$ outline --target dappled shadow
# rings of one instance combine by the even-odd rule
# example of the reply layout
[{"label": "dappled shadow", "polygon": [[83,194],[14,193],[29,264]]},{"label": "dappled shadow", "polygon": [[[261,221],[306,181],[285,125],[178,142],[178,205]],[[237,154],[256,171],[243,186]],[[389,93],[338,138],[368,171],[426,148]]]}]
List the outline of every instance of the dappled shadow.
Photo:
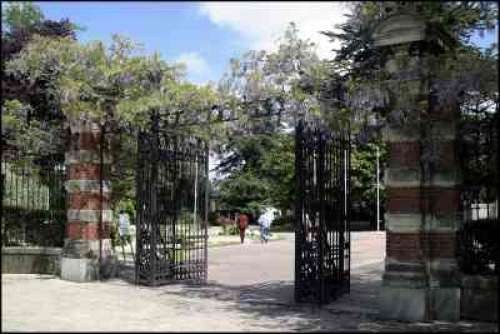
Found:
[{"label": "dappled shadow", "polygon": [[435,321],[429,322],[416,322],[410,323],[391,320],[375,320],[377,321],[364,322],[360,323],[359,328],[360,331],[364,331],[377,332],[381,331],[388,332],[399,332],[403,331],[416,332],[485,332],[487,333],[498,332],[498,325],[494,323],[479,322],[473,321],[462,320],[458,322]]},{"label": "dappled shadow", "polygon": [[112,276],[110,277],[115,278],[117,278],[131,284],[135,284],[136,279],[135,276],[135,264],[133,260],[124,261],[122,260],[116,263],[116,269]]},{"label": "dappled shadow", "polygon": [[330,331],[334,330],[343,331],[349,330],[356,331],[360,322],[374,319],[377,305],[373,302],[379,290],[380,280],[371,280],[371,276],[352,279],[351,293],[327,305],[320,306],[313,304],[294,303],[294,281],[270,281],[257,284],[234,286],[226,285],[211,281],[204,285],[179,285],[176,290],[166,289],[160,293],[166,295],[175,295],[180,297],[194,300],[207,299],[213,299],[223,303],[222,309],[232,310],[237,309],[247,318],[258,321],[249,321],[246,330],[258,329],[275,330],[320,331]]},{"label": "dappled shadow", "polygon": [[[246,285],[229,285],[210,280],[205,284],[188,284],[176,282],[154,288],[160,296],[176,296],[194,312],[203,312],[204,306],[203,300],[218,301],[214,306],[213,312],[230,312],[235,310],[240,311],[246,321],[242,325],[242,330],[247,331],[257,330],[280,331],[352,331],[374,332],[383,331],[399,332],[404,331],[427,332],[435,331],[452,332],[475,332],[479,331],[498,332],[495,324],[470,321],[461,321],[457,323],[435,321],[410,323],[398,321],[381,320],[378,315],[378,298],[382,284],[383,263],[376,263],[352,269],[350,293],[341,296],[336,300],[326,305],[320,306],[312,304],[300,304],[294,302],[294,284],[293,280],[270,281]],[[122,264],[121,279],[133,284],[135,276],[133,262]]]},{"label": "dappled shadow", "polygon": [[298,330],[316,330],[320,329],[320,323],[319,315],[311,308],[318,308],[313,306],[305,307],[302,305],[298,305],[293,302],[293,282],[285,281],[279,281],[262,283],[253,285],[237,286],[230,286],[211,281],[203,285],[181,285],[178,290],[172,292],[169,288],[160,294],[170,296],[175,295],[189,300],[212,299],[223,302],[217,311],[222,312],[236,309],[243,314],[245,318],[258,321],[248,321],[246,330],[252,330],[252,323],[256,324],[260,330],[264,329],[271,330],[287,329]]},{"label": "dappled shadow", "polygon": [[60,279],[60,277],[56,275],[52,274],[37,274],[36,278],[40,280],[56,280]]}]

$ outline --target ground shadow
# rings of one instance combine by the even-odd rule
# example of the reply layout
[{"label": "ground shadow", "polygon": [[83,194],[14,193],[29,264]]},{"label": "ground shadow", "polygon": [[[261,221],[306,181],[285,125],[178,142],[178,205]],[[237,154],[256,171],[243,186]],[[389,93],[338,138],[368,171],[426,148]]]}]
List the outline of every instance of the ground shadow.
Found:
[{"label": "ground shadow", "polygon": [[[227,310],[236,308],[247,317],[261,321],[254,322],[261,331],[263,327],[268,330],[324,331],[340,330],[345,331],[350,330],[355,331],[359,329],[359,324],[365,321],[374,321],[376,313],[376,306],[373,302],[379,289],[380,280],[371,280],[364,276],[361,280],[355,277],[352,281],[351,293],[343,296],[330,304],[321,306],[313,304],[294,303],[294,281],[270,281],[257,284],[234,286],[226,285],[211,281],[204,285],[182,285],[174,291],[167,289],[160,293],[167,295],[175,295],[180,297],[194,300],[205,299],[213,299],[223,302]],[[252,330],[251,327],[244,330]]]},{"label": "ground shadow", "polygon": [[[165,286],[155,287],[160,295],[181,297],[189,304],[191,300],[195,312],[197,301],[205,299],[215,300],[221,303],[217,311],[232,311],[236,309],[244,314],[245,318],[258,321],[248,321],[246,327],[241,329],[247,331],[264,329],[271,331],[281,330],[312,331],[361,331],[365,332],[388,331],[395,332],[408,331],[425,332],[436,331],[451,332],[498,331],[495,324],[469,321],[461,321],[457,323],[443,322],[442,321],[409,323],[398,321],[389,321],[380,319],[378,313],[378,296],[382,283],[382,275],[383,263],[376,263],[352,269],[350,293],[342,296],[327,305],[299,304],[294,302],[294,281],[271,281],[247,285],[228,285],[209,280],[206,284],[195,284],[173,283]],[[133,284],[135,275],[132,261],[121,264],[120,279]]]}]

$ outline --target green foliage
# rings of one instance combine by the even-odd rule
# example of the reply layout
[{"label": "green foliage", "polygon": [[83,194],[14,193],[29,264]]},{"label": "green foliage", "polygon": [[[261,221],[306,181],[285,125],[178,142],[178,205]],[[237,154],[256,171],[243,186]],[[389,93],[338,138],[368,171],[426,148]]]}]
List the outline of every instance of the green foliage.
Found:
[{"label": "green foliage", "polygon": [[[388,111],[399,113],[409,110],[426,110],[428,106],[420,106],[418,101],[412,98],[400,99],[393,99],[394,92],[412,97],[419,96],[417,89],[404,80],[395,79],[385,71],[383,66],[393,51],[391,48],[375,48],[372,37],[375,29],[386,17],[392,15],[387,9],[404,3],[371,1],[352,4],[352,10],[346,22],[337,26],[340,32],[323,32],[333,40],[340,41],[341,45],[332,64],[335,70],[326,81],[324,94],[334,99],[332,116],[336,118],[342,113],[348,114],[351,119],[353,133],[364,135],[365,143],[356,146],[352,153],[352,200],[359,203],[375,197],[375,146],[381,147],[381,163],[386,159],[385,149],[380,142],[380,134],[375,127],[372,132],[375,136],[369,136],[370,123],[375,119],[382,124],[395,121],[389,117]],[[415,6],[419,15],[428,26],[428,32],[441,31],[447,46],[439,56],[427,53],[430,58],[428,72],[431,76],[430,84],[439,104],[451,106],[459,102],[462,110],[467,109],[470,114],[482,108],[493,107],[498,98],[498,61],[495,46],[482,51],[470,44],[470,37],[474,31],[481,31],[494,28],[498,9],[496,3],[488,2],[451,1],[449,2],[417,2],[410,4]],[[405,119],[408,131],[420,131],[421,120],[416,118],[419,113],[415,112]],[[407,68],[410,56],[396,56],[400,68]],[[384,192],[382,188],[380,199],[384,200]]]},{"label": "green foliage", "polygon": [[6,2],[2,3],[3,11],[2,22],[5,28],[2,32],[2,123],[6,126],[2,127],[2,142],[8,150],[17,151],[20,156],[35,154],[41,159],[62,158],[65,136],[59,102],[55,95],[55,89],[54,85],[55,75],[54,71],[46,70],[45,75],[37,79],[25,76],[17,76],[5,70],[7,62],[17,55],[32,39],[36,35],[43,35],[47,38],[62,37],[74,38],[75,27],[67,20],[57,22],[45,19],[38,6],[31,3]]},{"label": "green foliage", "polygon": [[276,232],[293,232],[295,227],[294,228],[295,217],[293,214],[291,215],[283,215],[275,218],[272,223],[271,226],[271,231]]},{"label": "green foliage", "polygon": [[[108,49],[100,41],[81,44],[69,38],[53,38],[34,36],[20,53],[7,62],[6,67],[7,73],[19,80],[37,81],[48,76],[53,76],[52,94],[56,96],[66,117],[72,118],[87,117],[99,123],[113,126],[115,130],[113,134],[108,136],[114,148],[111,152],[118,163],[109,174],[116,192],[112,199],[113,206],[119,206],[121,201],[129,201],[134,197],[133,182],[134,161],[130,152],[135,151],[134,138],[125,133],[118,140],[113,137],[124,127],[137,129],[149,127],[150,113],[155,112],[165,115],[182,111],[183,121],[194,120],[198,117],[215,102],[215,94],[210,86],[201,87],[182,81],[182,66],[177,64],[171,65],[162,60],[158,54],[147,56],[139,54],[140,48],[138,44],[127,38],[115,35]],[[211,133],[202,128],[198,133],[208,138]]]},{"label": "green foliage", "polygon": [[127,197],[117,195],[121,199],[115,204],[114,205],[115,210],[114,212],[114,216],[115,216],[117,220],[120,213],[121,212],[119,211],[123,209],[125,213],[129,216],[130,223],[134,225],[136,215],[135,200],[135,198]]},{"label": "green foliage", "polygon": [[224,207],[239,211],[243,211],[253,213],[258,212],[262,204],[266,200],[268,189],[268,184],[264,181],[256,176],[252,171],[234,173],[222,181],[219,185],[219,189],[221,201]]},{"label": "green foliage", "polygon": [[4,182],[2,185],[2,203],[3,207],[11,206],[28,210],[49,210],[49,194],[50,194],[48,185],[46,185],[38,170],[31,161],[19,160],[12,163],[2,161],[2,167]]},{"label": "green foliage", "polygon": [[[358,76],[370,77],[383,60],[383,52],[374,47],[372,37],[374,30],[384,18],[385,9],[390,6],[394,6],[395,2],[368,1],[354,4],[346,22],[337,26],[339,33],[328,31],[323,33],[333,40],[340,40],[342,45],[335,58],[338,68]],[[451,44],[463,45],[468,43],[473,32],[478,30],[481,32],[494,29],[497,18],[498,8],[496,3],[485,1],[469,1],[423,2],[419,1],[413,3],[422,19],[428,23],[430,27],[439,27],[449,34]]]},{"label": "green foliage", "polygon": [[39,7],[31,2],[6,2],[2,4],[2,25],[6,30],[10,31],[13,29],[26,29],[35,25],[39,23],[44,19],[44,15]]},{"label": "green foliage", "polygon": [[[267,53],[263,51],[249,51],[240,59],[231,59],[231,73],[225,75],[217,87],[221,98],[231,101],[242,99],[245,104],[239,108],[235,108],[236,116],[241,120],[227,131],[227,139],[222,138],[219,153],[225,153],[217,169],[222,173],[231,173],[228,177],[220,182],[218,187],[223,205],[234,210],[245,210],[256,213],[266,204],[285,209],[292,206],[294,162],[294,137],[287,134],[295,125],[296,121],[300,115],[319,116],[319,89],[326,64],[320,61],[315,52],[313,43],[299,38],[297,26],[292,22],[281,39],[275,52]],[[280,117],[256,119],[253,115],[269,113],[280,114]]]},{"label": "green foliage", "polygon": [[244,164],[233,170],[230,176],[220,182],[218,188],[223,206],[233,210],[250,212],[256,214],[260,211],[263,206],[269,205],[285,209],[290,207],[293,203],[294,183],[294,139],[291,135],[275,133],[277,134],[264,134],[243,138],[234,145],[235,149],[234,154],[241,156]]},{"label": "green foliage", "polygon": [[212,226],[217,225],[217,221],[218,215],[216,212],[209,212],[208,215],[208,222],[210,226]]},{"label": "green foliage", "polygon": [[269,183],[269,187],[268,197],[266,203],[274,207],[284,210],[292,208],[295,191],[295,181],[294,177],[295,167],[295,151],[294,138],[292,135],[280,134],[274,135],[275,141],[273,147],[264,154],[262,158],[261,171],[261,175]]},{"label": "green foliage", "polygon": [[239,235],[239,228],[236,224],[233,224],[229,225],[223,225],[222,227],[222,231],[218,233],[220,234],[218,235],[225,236],[230,236]]},{"label": "green foliage", "polygon": [[[362,145],[358,145],[352,150],[351,157],[351,201],[358,203],[370,203],[375,201],[376,197],[376,164],[377,146],[379,149],[380,170],[383,171],[383,164],[387,159],[387,148],[379,141],[372,141]],[[385,196],[385,188],[382,183],[380,186],[380,199],[383,203]],[[383,179],[383,175],[379,175],[381,181]]]},{"label": "green foliage", "polygon": [[[225,99],[230,99],[236,97],[247,104],[236,110],[236,116],[242,120],[237,124],[237,131],[245,133],[259,132],[263,130],[280,130],[294,126],[298,117],[318,109],[318,103],[317,98],[311,89],[314,85],[316,77],[321,74],[321,62],[315,53],[314,44],[308,40],[303,40],[298,37],[298,30],[295,24],[291,23],[283,36],[278,42],[278,49],[274,52],[258,51],[252,50],[247,52],[239,59],[231,59],[231,73],[226,73],[219,83],[218,88],[219,94]],[[250,115],[269,113],[280,113],[280,117],[271,121],[250,119]],[[305,85],[309,89],[302,89]]]},{"label": "green foliage", "polygon": [[40,156],[54,154],[60,152],[63,148],[64,142],[63,140],[62,129],[57,121],[58,120],[41,122],[36,119],[32,119],[29,125],[26,121],[26,115],[31,111],[31,106],[24,104],[17,100],[4,100],[2,107],[2,138],[7,147],[10,147],[22,149],[23,155],[31,155],[36,154]]},{"label": "green foliage", "polygon": [[6,64],[7,73],[21,79],[37,80],[51,73],[56,73],[54,92],[61,101],[62,108],[66,115],[73,117],[87,115],[99,123],[104,123],[108,120],[141,128],[147,127],[151,113],[155,111],[164,114],[182,112],[182,117],[185,121],[197,118],[215,102],[215,95],[209,86],[201,87],[182,81],[182,66],[175,64],[169,65],[156,54],[150,56],[138,55],[140,49],[138,44],[125,37],[114,35],[111,45],[107,48],[100,42],[91,42],[83,45],[73,40],[65,38],[48,38],[35,36],[22,52]]}]

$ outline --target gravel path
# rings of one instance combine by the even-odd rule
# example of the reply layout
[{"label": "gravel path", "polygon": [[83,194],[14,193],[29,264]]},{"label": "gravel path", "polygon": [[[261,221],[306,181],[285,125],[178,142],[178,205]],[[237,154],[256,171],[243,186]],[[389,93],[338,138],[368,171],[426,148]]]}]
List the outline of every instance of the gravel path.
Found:
[{"label": "gravel path", "polygon": [[121,279],[114,279],[103,282],[75,283],[44,275],[2,275],[2,331],[301,331],[305,330],[348,331],[402,331],[406,330],[415,331],[494,331],[497,325],[491,324],[462,322],[454,324],[440,322],[407,324],[398,322],[378,321],[376,317],[376,299],[381,280],[385,242],[384,233],[353,232],[351,293],[322,308],[309,305],[296,305],[293,301],[293,234],[284,235],[286,240],[269,242],[265,245],[253,243],[209,249],[209,283],[203,286],[176,284],[153,288],[132,285]]}]

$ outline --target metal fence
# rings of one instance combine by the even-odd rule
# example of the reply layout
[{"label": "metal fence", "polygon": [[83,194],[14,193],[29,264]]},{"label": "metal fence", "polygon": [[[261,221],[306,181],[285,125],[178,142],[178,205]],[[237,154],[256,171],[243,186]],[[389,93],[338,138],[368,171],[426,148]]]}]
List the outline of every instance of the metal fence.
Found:
[{"label": "metal fence", "polygon": [[295,300],[300,302],[328,303],[343,293],[349,292],[350,280],[350,164],[351,149],[348,130],[331,132],[318,126],[306,125],[300,122],[296,131],[296,154],[295,158],[297,187],[295,229]]},{"label": "metal fence", "polygon": [[66,218],[66,195],[64,184],[66,173],[63,157],[26,156],[16,152],[3,152],[1,164],[2,221],[2,246],[27,246],[25,245],[63,247]]},{"label": "metal fence", "polygon": [[206,281],[207,273],[207,232],[206,215],[208,200],[207,184],[208,170],[208,149],[205,142],[190,136],[173,135],[166,133],[153,132],[140,134],[138,140],[138,161],[136,178],[137,206],[136,283],[151,285],[157,285],[179,280],[201,283]]},{"label": "metal fence", "polygon": [[463,187],[461,193],[461,202],[463,218],[462,228],[458,231],[457,240],[458,260],[462,271],[467,274],[476,274],[493,275],[499,272],[498,263],[500,256],[500,249],[498,239],[500,232],[499,209],[500,199],[499,190],[499,132],[500,122],[498,110],[486,110],[479,113],[463,113],[459,133],[459,153],[463,177]]}]

